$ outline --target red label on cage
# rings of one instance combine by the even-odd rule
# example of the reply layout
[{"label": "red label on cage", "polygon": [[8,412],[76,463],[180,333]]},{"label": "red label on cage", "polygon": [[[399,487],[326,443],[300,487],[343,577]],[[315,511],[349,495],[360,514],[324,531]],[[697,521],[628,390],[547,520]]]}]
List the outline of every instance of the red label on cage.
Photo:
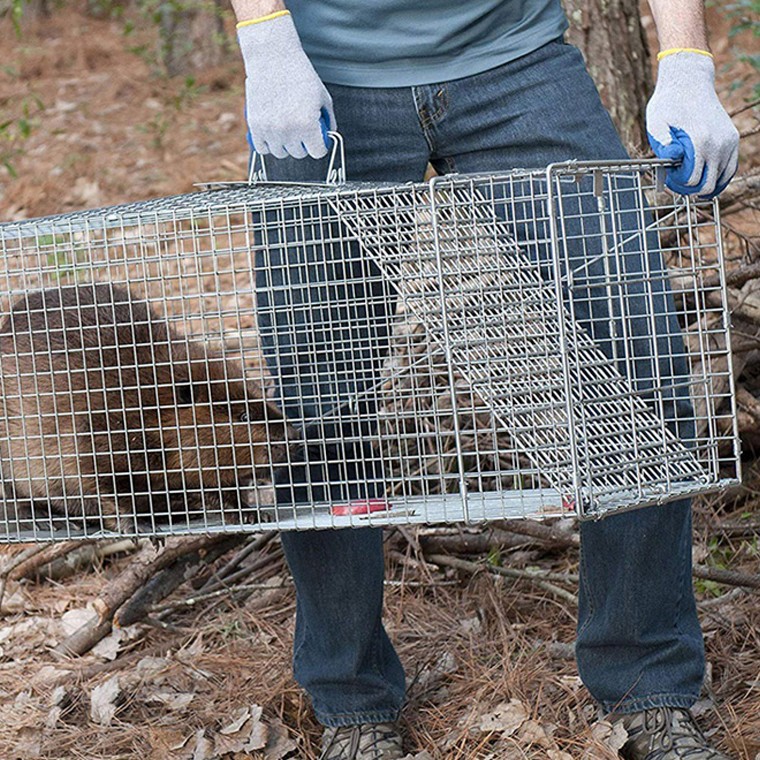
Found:
[{"label": "red label on cage", "polygon": [[384,499],[380,498],[373,498],[362,500],[354,500],[345,505],[334,505],[331,510],[332,514],[338,516],[367,514],[376,512],[389,511],[392,505]]}]

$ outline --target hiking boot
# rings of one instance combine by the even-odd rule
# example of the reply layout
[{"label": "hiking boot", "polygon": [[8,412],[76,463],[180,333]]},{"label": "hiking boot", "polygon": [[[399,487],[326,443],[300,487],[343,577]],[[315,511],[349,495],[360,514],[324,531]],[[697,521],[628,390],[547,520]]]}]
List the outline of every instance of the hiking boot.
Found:
[{"label": "hiking boot", "polygon": [[669,707],[659,707],[621,716],[615,720],[622,723],[628,733],[628,740],[620,751],[620,755],[627,760],[730,760],[727,756],[712,748],[696,724],[689,710]]},{"label": "hiking boot", "polygon": [[377,724],[365,724],[342,727],[326,727],[323,734],[320,760],[400,760],[403,756],[401,736],[395,724],[391,723],[379,723]]}]

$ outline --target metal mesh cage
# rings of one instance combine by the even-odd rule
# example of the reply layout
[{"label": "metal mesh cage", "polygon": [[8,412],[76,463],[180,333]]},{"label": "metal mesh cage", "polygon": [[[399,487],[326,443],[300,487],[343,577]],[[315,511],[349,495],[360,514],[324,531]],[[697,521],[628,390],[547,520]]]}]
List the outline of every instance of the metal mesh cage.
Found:
[{"label": "metal mesh cage", "polygon": [[12,541],[121,533],[146,535],[229,530],[298,529],[420,522],[459,522],[578,514],[583,519],[713,491],[738,481],[739,467],[723,263],[716,207],[664,192],[657,162],[569,163],[497,175],[439,177],[427,184],[381,185],[230,184],[176,197],[0,225],[0,472],[3,487],[0,540]]}]

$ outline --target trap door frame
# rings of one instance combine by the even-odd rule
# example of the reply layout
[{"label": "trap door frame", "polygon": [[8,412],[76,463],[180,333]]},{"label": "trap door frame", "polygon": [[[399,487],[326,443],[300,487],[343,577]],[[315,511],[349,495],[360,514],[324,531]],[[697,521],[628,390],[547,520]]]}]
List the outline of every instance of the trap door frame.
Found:
[{"label": "trap door frame", "polygon": [[[609,512],[619,512],[720,490],[736,482],[734,478],[716,481],[676,436],[632,388],[628,379],[617,371],[614,361],[605,357],[564,305],[566,281],[562,274],[564,239],[560,232],[562,183],[592,173],[595,195],[601,204],[597,212],[601,220],[603,245],[607,245],[608,230],[604,229],[604,174],[616,169],[635,178],[653,170],[660,184],[664,162],[640,161],[599,161],[595,162],[564,162],[547,166],[545,196],[550,222],[553,283],[543,282],[554,289],[554,302],[550,307],[552,316],[556,318],[563,378],[567,453],[570,459],[570,483],[553,484],[561,514],[570,508],[581,518],[597,518]],[[637,475],[632,488],[625,492],[615,483],[605,491],[590,479],[591,463],[605,453],[588,444],[596,440],[593,434],[585,437],[586,447],[577,446],[577,431],[593,427],[584,404],[578,358],[585,355],[603,363],[607,381],[615,385],[617,399],[627,399],[621,405],[634,423],[639,422],[645,428],[658,420],[662,439],[644,437],[642,444],[648,452],[650,473],[657,446],[665,446],[667,469],[663,482],[649,489],[640,487],[646,476]],[[448,184],[454,196],[456,183],[469,183],[473,198],[467,200],[488,207],[489,200],[478,194],[477,183],[499,182],[516,175],[535,176],[537,172],[517,170],[500,175],[445,175],[432,178],[427,185],[428,223],[432,226],[441,319],[430,336],[446,354],[456,436],[460,491],[465,521],[489,519],[482,511],[482,494],[468,491],[459,438],[458,414],[454,370],[464,374],[462,364],[452,357],[446,282],[443,277],[445,263],[439,228],[442,220],[438,210],[439,191],[445,193]],[[374,241],[381,238],[378,220],[376,230],[362,228],[361,198],[367,201],[366,193],[360,192],[356,198],[338,197],[337,202],[355,201],[358,205],[353,209],[342,208],[343,221],[356,224],[354,234],[360,245],[373,259],[402,299],[407,295],[397,283],[405,281],[398,271],[389,271],[387,249]],[[537,507],[536,516],[553,514],[547,510],[547,495],[552,489],[541,488],[522,492],[524,502],[534,502]],[[637,232],[645,241],[648,232],[660,230],[656,219],[648,225],[644,216],[645,203],[640,181],[635,184],[640,195],[641,225]],[[719,257],[724,329],[728,328],[729,319],[726,306],[725,265],[720,248]],[[416,215],[425,209],[420,199],[424,188],[408,187]],[[618,429],[637,456],[639,427],[635,425],[636,432],[629,435],[624,426]],[[497,405],[486,399],[496,417],[504,422]],[[384,192],[369,193],[377,207]],[[517,492],[502,491],[502,498],[515,499]],[[538,461],[532,456],[534,462],[543,473],[547,461]],[[630,469],[640,470],[640,462],[635,458]],[[480,220],[485,224],[504,222],[494,216],[494,220]],[[514,244],[514,252],[528,260],[518,246]],[[470,514],[469,504],[474,504],[476,514]],[[687,198],[687,216],[692,213]],[[436,338],[436,329],[444,338]],[[644,241],[644,253],[649,251]]]}]

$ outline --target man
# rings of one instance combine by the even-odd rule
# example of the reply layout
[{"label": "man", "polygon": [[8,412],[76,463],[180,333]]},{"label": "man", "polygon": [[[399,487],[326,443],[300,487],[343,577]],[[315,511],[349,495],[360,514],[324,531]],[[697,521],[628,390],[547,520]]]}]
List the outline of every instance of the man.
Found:
[{"label": "man", "polygon": [[[561,41],[567,25],[558,0],[374,0],[288,0],[286,9],[281,0],[233,0],[246,72],[247,121],[256,151],[281,160],[268,162],[269,179],[303,181],[324,179],[326,146],[321,120],[345,137],[349,180],[400,181],[420,180],[429,161],[438,172],[502,172],[517,167],[541,167],[555,161],[626,158],[626,154],[577,50]],[[661,509],[646,509],[583,525],[577,661],[583,681],[605,712],[622,721],[630,736],[622,754],[631,760],[727,760],[707,743],[688,712],[703,684],[704,653],[690,575],[690,508],[687,501]],[[381,623],[383,567],[381,532],[377,529],[284,533],[283,543],[297,587],[298,606],[294,660],[295,676],[309,694],[324,730],[323,760],[392,760],[403,756],[396,722],[404,695],[404,672]],[[702,0],[651,0],[661,46],[657,87],[646,114],[650,142],[657,155],[682,161],[680,167],[668,172],[667,183],[676,191],[710,197],[721,191],[736,171],[738,135],[715,93],[713,61],[707,46]],[[260,306],[283,282],[271,280],[284,262],[259,259],[257,272]],[[283,404],[298,403],[299,386],[279,367]],[[271,347],[283,326],[260,323]],[[270,238],[268,256],[284,255],[288,246]]]}]

